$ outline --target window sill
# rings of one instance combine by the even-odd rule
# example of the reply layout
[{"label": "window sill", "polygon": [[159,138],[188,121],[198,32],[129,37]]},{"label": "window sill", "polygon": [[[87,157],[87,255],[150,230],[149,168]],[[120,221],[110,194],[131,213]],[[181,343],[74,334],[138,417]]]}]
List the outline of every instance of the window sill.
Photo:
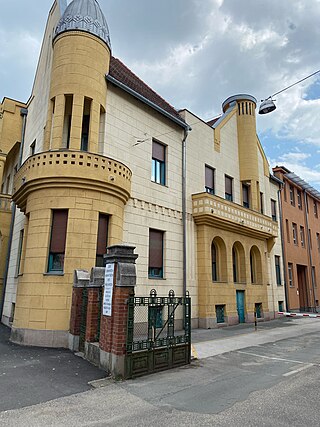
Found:
[{"label": "window sill", "polygon": [[165,188],[169,188],[167,184],[163,184],[159,183],[156,182],[151,180],[151,184],[152,183],[161,187]]},{"label": "window sill", "polygon": [[158,280],[163,281],[161,280],[166,280],[166,278],[156,277],[154,277],[148,276],[148,279],[153,280]]},{"label": "window sill", "polygon": [[64,272],[45,272],[47,273],[43,273],[43,276],[64,276]]}]

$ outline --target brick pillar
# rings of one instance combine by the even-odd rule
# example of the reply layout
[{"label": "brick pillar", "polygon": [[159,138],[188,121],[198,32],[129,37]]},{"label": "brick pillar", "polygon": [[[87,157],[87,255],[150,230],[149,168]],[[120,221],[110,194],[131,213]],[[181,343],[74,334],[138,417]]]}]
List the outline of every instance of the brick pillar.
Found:
[{"label": "brick pillar", "polygon": [[71,311],[70,318],[69,343],[69,350],[75,351],[79,349],[79,342],[80,330],[81,318],[82,298],[83,288],[89,285],[89,272],[86,270],[75,270],[74,276]]},{"label": "brick pillar", "polygon": [[125,366],[127,331],[128,308],[127,301],[129,297],[134,295],[134,290],[136,283],[136,271],[135,262],[138,256],[134,252],[135,247],[120,245],[116,245],[108,248],[105,257],[105,265],[114,264],[113,293],[110,316],[102,315],[100,334],[100,366],[107,371],[114,377],[126,377]]},{"label": "brick pillar", "polygon": [[87,310],[86,327],[86,331],[85,342],[94,342],[97,340],[98,332],[100,326],[101,320],[101,310],[100,312],[102,302],[100,300],[100,293],[104,283],[104,276],[105,268],[101,267],[94,267],[91,271],[90,281],[88,285],[88,303]]}]

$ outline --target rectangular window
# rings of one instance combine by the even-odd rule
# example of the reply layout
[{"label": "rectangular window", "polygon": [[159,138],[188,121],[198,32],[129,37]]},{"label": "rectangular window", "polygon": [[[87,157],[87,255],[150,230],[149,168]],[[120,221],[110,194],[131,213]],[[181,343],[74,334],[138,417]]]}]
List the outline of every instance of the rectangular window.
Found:
[{"label": "rectangular window", "polygon": [[296,206],[295,205],[294,189],[293,186],[289,186],[290,198],[290,202],[292,206]]},{"label": "rectangular window", "polygon": [[313,203],[314,203],[313,207],[314,205],[314,214],[316,218],[318,218],[318,214],[317,203],[314,199]]},{"label": "rectangular window", "polygon": [[230,176],[225,175],[225,199],[229,201],[233,201],[233,178],[229,177]]},{"label": "rectangular window", "polygon": [[275,256],[275,262],[276,278],[276,282],[278,286],[281,286],[281,278],[280,261],[280,256]]},{"label": "rectangular window", "polygon": [[264,193],[260,192],[260,210],[261,214],[264,214],[264,205],[263,198],[263,194]]},{"label": "rectangular window", "polygon": [[279,312],[284,312],[284,302],[282,301],[278,301],[278,308]]},{"label": "rectangular window", "polygon": [[30,156],[33,156],[35,154],[36,144],[36,140],[34,140],[30,146]]},{"label": "rectangular window", "polygon": [[258,318],[262,318],[262,303],[255,303],[255,309],[256,317]]},{"label": "rectangular window", "polygon": [[293,243],[296,245],[298,245],[297,234],[297,224],[293,223],[292,222],[292,227],[293,239]]},{"label": "rectangular window", "polygon": [[287,185],[285,181],[283,187],[284,197],[284,201],[288,202],[287,201]]},{"label": "rectangular window", "polygon": [[20,230],[20,231],[18,247],[17,259],[16,270],[15,276],[17,277],[20,273],[21,258],[22,254],[23,243],[24,233],[24,229]]},{"label": "rectangular window", "polygon": [[214,190],[214,169],[206,165],[205,168],[205,191],[210,194],[214,195],[215,191]]},{"label": "rectangular window", "polygon": [[9,196],[10,192],[10,188],[11,176],[10,173],[7,177],[6,184],[6,194],[8,194]]},{"label": "rectangular window", "polygon": [[294,287],[293,276],[293,265],[292,263],[288,263],[288,275],[289,285],[290,287]]},{"label": "rectangular window", "polygon": [[303,247],[305,246],[305,242],[304,227],[302,226],[300,226],[300,236],[301,246]]},{"label": "rectangular window", "polygon": [[316,237],[317,243],[318,252],[320,252],[320,234],[318,233],[316,233]]},{"label": "rectangular window", "polygon": [[48,272],[53,272],[59,273],[63,272],[64,265],[65,249],[66,238],[68,217],[68,210],[52,210],[52,218],[51,235],[49,251]]},{"label": "rectangular window", "polygon": [[309,236],[310,247],[312,250],[312,241],[311,234],[311,230],[310,229],[308,230]]},{"label": "rectangular window", "polygon": [[249,208],[250,207],[249,198],[249,186],[245,184],[242,184],[242,189],[243,205],[245,208]]},{"label": "rectangular window", "polygon": [[97,239],[96,260],[96,267],[102,267],[104,266],[103,259],[104,254],[106,254],[106,250],[108,239],[108,223],[109,219],[108,215],[102,214],[100,212],[99,216],[98,227]]},{"label": "rectangular window", "polygon": [[152,169],[151,180],[156,183],[163,185],[167,184],[166,183],[165,174],[166,176],[166,147],[162,144],[158,143],[158,142],[153,140],[152,145]]},{"label": "rectangular window", "polygon": [[286,226],[287,240],[289,244],[290,242],[290,236],[289,227],[289,223],[288,219],[284,220],[286,221]]},{"label": "rectangular window", "polygon": [[164,232],[158,230],[150,229],[149,232],[149,266],[148,270],[149,278],[163,278],[163,250],[164,236]]},{"label": "rectangular window", "polygon": [[298,207],[301,211],[302,208],[301,190],[300,192],[300,190],[297,190],[297,203]]},{"label": "rectangular window", "polygon": [[277,221],[276,205],[276,201],[272,199],[271,200],[271,213],[272,219],[273,221]]},{"label": "rectangular window", "polygon": [[215,307],[216,311],[216,315],[217,323],[224,323],[225,321],[225,305],[216,305]]}]

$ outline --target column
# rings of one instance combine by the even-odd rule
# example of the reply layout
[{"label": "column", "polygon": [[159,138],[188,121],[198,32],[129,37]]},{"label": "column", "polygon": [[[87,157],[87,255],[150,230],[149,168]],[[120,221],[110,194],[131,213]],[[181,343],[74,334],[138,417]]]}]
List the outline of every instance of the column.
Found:
[{"label": "column", "polygon": [[55,99],[55,106],[53,118],[52,134],[51,145],[51,149],[56,150],[61,149],[62,145],[62,138],[64,121],[65,103],[65,96],[63,95],[58,95]]},{"label": "column", "polygon": [[73,97],[72,116],[71,124],[70,143],[70,150],[80,150],[81,144],[82,124],[83,116],[84,100],[84,96],[75,94]]},{"label": "column", "polygon": [[91,105],[90,118],[89,139],[89,146],[88,151],[92,152],[93,153],[98,153],[99,128],[100,126],[100,104],[92,99]]}]

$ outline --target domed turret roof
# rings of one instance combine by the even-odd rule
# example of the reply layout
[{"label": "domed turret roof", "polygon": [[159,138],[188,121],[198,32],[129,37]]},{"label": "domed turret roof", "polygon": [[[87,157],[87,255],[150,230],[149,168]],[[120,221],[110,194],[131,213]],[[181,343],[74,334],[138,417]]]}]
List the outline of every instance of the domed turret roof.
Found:
[{"label": "domed turret roof", "polygon": [[109,31],[106,19],[97,1],[95,0],[73,0],[66,9],[55,30],[54,39],[60,34],[69,31],[82,31],[87,32],[96,36],[105,42],[111,50],[111,45]]}]

